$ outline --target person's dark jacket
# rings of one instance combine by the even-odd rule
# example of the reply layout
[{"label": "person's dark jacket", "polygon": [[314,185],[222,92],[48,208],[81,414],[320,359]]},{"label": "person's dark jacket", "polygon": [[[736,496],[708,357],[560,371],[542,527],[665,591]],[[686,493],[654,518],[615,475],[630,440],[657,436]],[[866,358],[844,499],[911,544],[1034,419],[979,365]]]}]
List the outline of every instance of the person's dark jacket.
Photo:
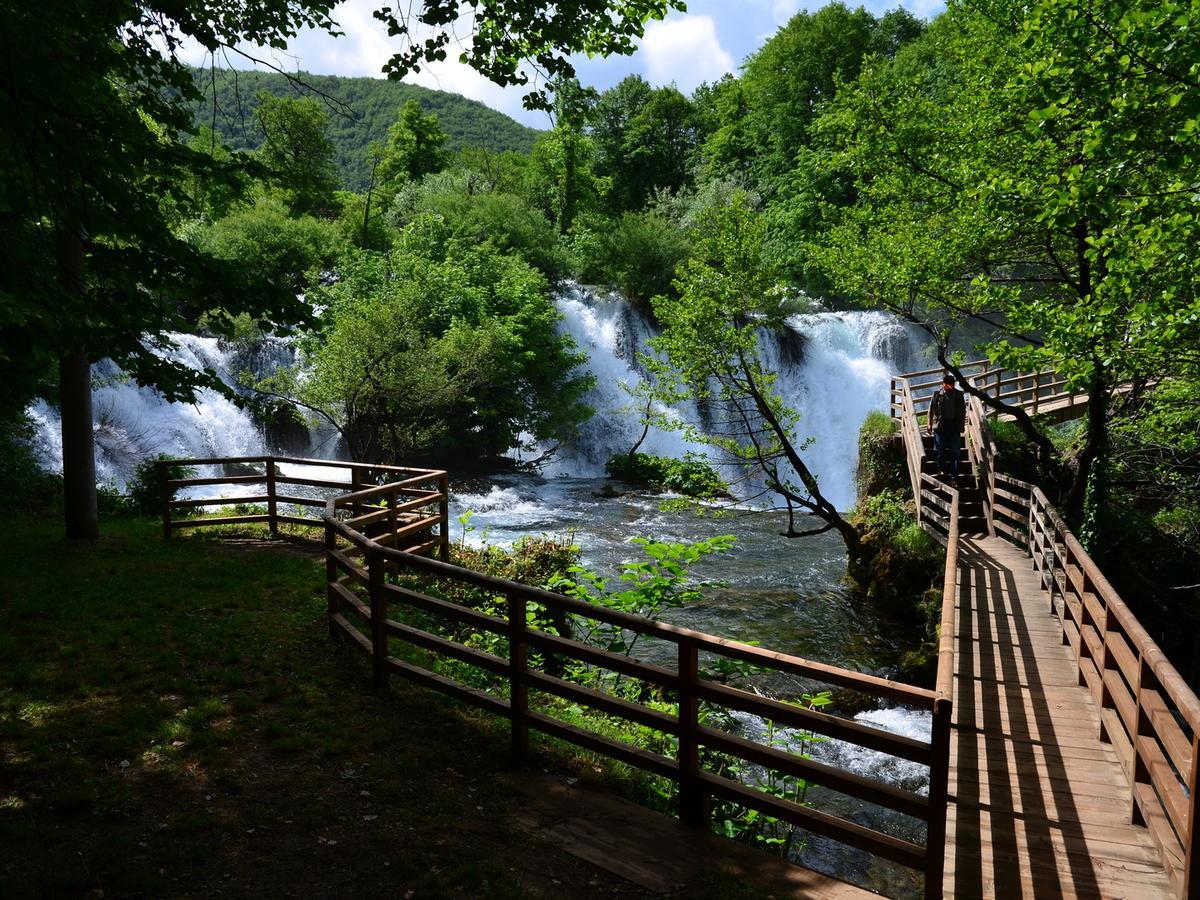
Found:
[{"label": "person's dark jacket", "polygon": [[933,430],[945,434],[957,434],[962,432],[965,424],[965,399],[963,393],[955,389],[943,389],[933,395],[930,406],[929,421]]}]

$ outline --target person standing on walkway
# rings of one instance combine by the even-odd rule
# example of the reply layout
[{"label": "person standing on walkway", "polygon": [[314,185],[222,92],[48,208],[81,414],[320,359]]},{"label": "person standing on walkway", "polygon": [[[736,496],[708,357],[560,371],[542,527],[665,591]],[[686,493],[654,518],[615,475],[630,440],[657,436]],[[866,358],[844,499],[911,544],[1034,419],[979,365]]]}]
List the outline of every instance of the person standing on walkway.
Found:
[{"label": "person standing on walkway", "polygon": [[950,476],[954,481],[958,479],[961,450],[961,437],[965,424],[965,400],[963,394],[955,388],[953,375],[947,373],[943,378],[942,389],[936,392],[931,399],[928,421],[929,433],[933,436],[935,453],[940,474]]}]

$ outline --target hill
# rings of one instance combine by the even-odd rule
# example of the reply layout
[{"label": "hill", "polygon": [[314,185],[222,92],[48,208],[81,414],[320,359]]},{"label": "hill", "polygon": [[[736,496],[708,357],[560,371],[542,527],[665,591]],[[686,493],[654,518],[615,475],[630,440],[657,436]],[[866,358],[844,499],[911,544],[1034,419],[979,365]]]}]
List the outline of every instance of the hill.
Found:
[{"label": "hill", "polygon": [[[427,111],[437,113],[451,150],[472,146],[495,151],[529,152],[540,133],[478,102],[452,93],[376,78],[297,74],[295,81],[275,72],[197,69],[195,75],[207,99],[195,106],[196,121],[213,126],[229,145],[238,149],[256,149],[261,139],[253,121],[260,91],[282,96],[324,96],[330,116],[330,135],[335,145],[338,165],[346,188],[364,190],[370,177],[366,154],[370,142],[382,141],[408,99],[417,99]],[[306,90],[297,81],[317,91]]]}]

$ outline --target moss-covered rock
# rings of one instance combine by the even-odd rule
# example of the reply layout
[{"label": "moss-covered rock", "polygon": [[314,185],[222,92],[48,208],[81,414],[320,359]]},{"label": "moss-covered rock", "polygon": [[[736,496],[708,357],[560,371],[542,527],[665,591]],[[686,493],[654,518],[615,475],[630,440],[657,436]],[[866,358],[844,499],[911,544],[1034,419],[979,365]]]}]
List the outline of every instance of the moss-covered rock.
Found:
[{"label": "moss-covered rock", "polygon": [[897,423],[883,411],[874,410],[869,413],[860,430],[858,446],[857,486],[860,497],[872,496],[888,490],[903,490],[907,487],[906,474],[906,461]]}]

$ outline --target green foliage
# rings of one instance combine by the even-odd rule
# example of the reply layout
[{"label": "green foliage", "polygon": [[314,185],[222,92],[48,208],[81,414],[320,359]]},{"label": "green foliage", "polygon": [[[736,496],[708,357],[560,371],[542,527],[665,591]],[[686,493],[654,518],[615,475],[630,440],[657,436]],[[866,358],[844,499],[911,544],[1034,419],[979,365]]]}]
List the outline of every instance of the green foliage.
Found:
[{"label": "green foliage", "polygon": [[[127,499],[130,510],[136,515],[149,518],[157,518],[161,516],[162,505],[162,486],[160,480],[160,469],[156,462],[166,460],[178,459],[167,454],[160,454],[152,459],[144,460],[137,465],[133,477],[127,485]],[[181,480],[195,478],[197,474],[196,468],[175,464],[166,466],[166,479],[171,480]],[[183,514],[177,509],[173,514],[177,517]],[[172,490],[170,498],[174,498],[176,491]]]},{"label": "green foliage", "polygon": [[557,101],[557,120],[553,130],[542,135],[534,146],[527,172],[526,192],[532,202],[556,223],[560,233],[567,234],[574,225],[576,217],[598,208],[601,198],[607,190],[608,181],[597,173],[595,167],[596,153],[594,140],[582,132],[587,104],[587,94],[575,82],[560,86]]},{"label": "green foliage", "polygon": [[393,193],[404,183],[417,181],[427,175],[440,171],[448,162],[448,155],[444,148],[448,137],[441,127],[437,115],[424,113],[421,104],[415,99],[409,99],[402,108],[400,116],[389,130],[386,145],[380,149],[376,174],[377,182],[384,191]]},{"label": "green foliage", "polygon": [[396,197],[388,217],[395,228],[402,228],[423,216],[436,216],[450,233],[464,242],[488,242],[499,251],[518,255],[553,281],[563,278],[568,268],[567,255],[560,245],[555,227],[539,210],[532,207],[517,195],[500,190],[484,175],[474,170],[461,169],[451,172],[444,172],[404,186]]},{"label": "green foliage", "polygon": [[871,410],[860,428],[858,443],[858,457],[857,484],[859,496],[864,497],[886,490],[904,489],[907,481],[907,466],[903,449],[897,446],[895,439],[898,432],[898,424],[888,414],[878,410]]},{"label": "green foliage", "polygon": [[853,556],[858,550],[858,536],[821,493],[816,479],[801,457],[802,443],[796,436],[797,412],[786,405],[776,390],[777,376],[762,360],[758,331],[773,324],[765,312],[777,312],[778,286],[773,272],[763,263],[764,222],[741,193],[726,207],[710,209],[697,216],[691,257],[677,270],[676,297],[656,296],[653,308],[663,326],[662,334],[649,342],[662,358],[642,357],[655,378],[658,397],[668,403],[687,396],[741,425],[720,434],[684,423],[691,440],[710,444],[754,474],[760,474],[768,489],[780,496],[789,511],[788,535],[795,535],[795,509],[818,517],[842,536]]},{"label": "green foliage", "polygon": [[[716,832],[728,838],[752,844],[787,859],[804,846],[801,829],[793,824],[728,801],[718,801],[713,808],[713,827]],[[709,751],[704,765],[720,775],[751,784],[756,788],[777,798],[803,806],[809,805],[807,795],[810,784],[806,779],[769,769],[759,771],[741,760]],[[810,732],[779,727],[773,720],[767,720],[765,734],[761,743],[804,759],[811,759],[813,746],[830,739]],[[803,693],[799,699],[782,701],[797,708],[818,711],[832,703],[831,691]]]},{"label": "green foliage", "polygon": [[[479,2],[472,6],[473,39],[465,44],[446,26],[457,21],[461,12],[457,0],[425,0],[420,11],[385,7],[375,15],[388,26],[389,34],[409,35],[414,22],[432,27],[432,36],[423,41],[411,41],[383,67],[388,76],[401,78],[427,64],[447,59],[447,46],[457,42],[462,48],[459,59],[497,84],[529,86],[530,78],[523,65],[535,59],[538,71],[560,99],[563,87],[575,77],[571,54],[585,53],[591,56],[626,55],[634,52],[648,22],[665,16],[671,9],[684,9],[683,0],[624,0],[615,6],[612,0],[576,0],[569,4],[549,4],[542,2]],[[525,94],[524,101],[530,108],[550,108],[547,87],[534,86]]]},{"label": "green foliage", "polygon": [[640,453],[616,454],[606,464],[606,472],[610,478],[648,486],[656,490],[671,492],[698,499],[710,499],[728,495],[728,486],[705,458],[697,454],[688,454],[682,460]]},{"label": "green foliage", "polygon": [[863,534],[876,535],[882,539],[891,539],[915,521],[911,501],[900,491],[884,491],[874,495],[860,497],[854,512],[853,521]]},{"label": "green foliage", "polygon": [[565,436],[591,412],[580,400],[590,385],[590,377],[576,372],[581,358],[568,337],[556,333],[557,314],[543,276],[517,257],[502,255],[490,245],[460,241],[443,222],[427,216],[406,227],[389,254],[354,252],[342,259],[336,282],[313,291],[313,300],[326,307],[320,330],[305,344],[312,376],[291,386],[305,403],[326,411],[341,426],[357,457],[411,462],[419,459],[478,464],[516,445],[523,432],[538,440]]},{"label": "green foliage", "polygon": [[812,13],[799,12],[746,61],[741,79],[718,85],[713,106],[715,115],[705,147],[705,156],[717,174],[734,175],[753,174],[756,186],[768,197],[776,192],[777,180],[795,167],[796,153],[809,144],[813,122],[844,82],[854,81],[865,60],[874,54],[889,55],[921,33],[922,23],[904,10],[896,10],[877,18],[861,7],[851,10],[841,3],[831,3]]},{"label": "green foliage", "polygon": [[257,272],[294,291],[305,290],[314,275],[330,267],[347,246],[343,231],[336,223],[306,215],[292,215],[281,196],[269,194],[258,197],[250,204],[235,208],[225,216],[209,224],[194,222],[183,231],[200,250],[214,257]]},{"label": "green foliage", "polygon": [[33,424],[23,410],[8,414],[0,414],[0,509],[13,512],[27,509],[43,510],[56,508],[62,497],[62,477],[44,472],[34,454],[32,443],[34,432]]},{"label": "green foliage", "polygon": [[[697,582],[691,575],[691,567],[705,556],[728,551],[737,539],[730,535],[723,535],[690,544],[658,542],[645,538],[635,538],[630,542],[639,547],[646,558],[638,561],[623,563],[615,579],[606,578],[579,566],[571,567],[568,577],[560,577],[551,581],[550,588],[601,607],[655,620],[666,610],[679,608],[701,600],[706,583]],[[586,619],[578,624],[584,639],[610,652],[631,655],[641,636],[604,622]],[[613,690],[620,686],[623,678],[596,670],[586,664],[580,664],[590,680],[611,681]]]},{"label": "green foliage", "polygon": [[[445,147],[450,153],[477,148],[498,153],[514,152],[529,153],[539,133],[482,104],[453,93],[372,77],[349,77],[303,73],[299,79],[326,97],[335,111],[328,124],[328,133],[333,144],[340,185],[349,190],[364,191],[371,181],[370,144],[384,140],[399,111],[411,100],[418,101],[424,110],[436,116],[447,137]],[[202,95],[189,105],[195,121],[212,125],[227,144],[239,150],[256,150],[261,142],[261,135],[251,126],[260,96],[265,93],[285,97],[302,97],[304,89],[282,73],[205,68],[192,71]]]},{"label": "green foliage", "polygon": [[312,97],[292,98],[263,94],[253,115],[263,138],[256,154],[276,182],[285,191],[292,214],[301,214],[327,211],[331,208],[333,193],[337,186],[333,144],[327,134],[328,116],[323,107]]},{"label": "green foliage", "polygon": [[578,261],[580,279],[586,283],[603,285],[615,288],[632,301],[647,305],[652,297],[672,292],[676,267],[687,257],[690,247],[688,236],[676,223],[654,211],[624,212],[613,220],[589,217],[574,236],[571,245]]},{"label": "green foliage", "polygon": [[692,102],[672,86],[654,89],[638,75],[630,75],[599,97],[589,113],[597,153],[596,173],[607,181],[604,202],[606,210],[613,215],[642,209],[657,191],[676,193],[690,183],[690,167],[697,145],[697,114]]}]

